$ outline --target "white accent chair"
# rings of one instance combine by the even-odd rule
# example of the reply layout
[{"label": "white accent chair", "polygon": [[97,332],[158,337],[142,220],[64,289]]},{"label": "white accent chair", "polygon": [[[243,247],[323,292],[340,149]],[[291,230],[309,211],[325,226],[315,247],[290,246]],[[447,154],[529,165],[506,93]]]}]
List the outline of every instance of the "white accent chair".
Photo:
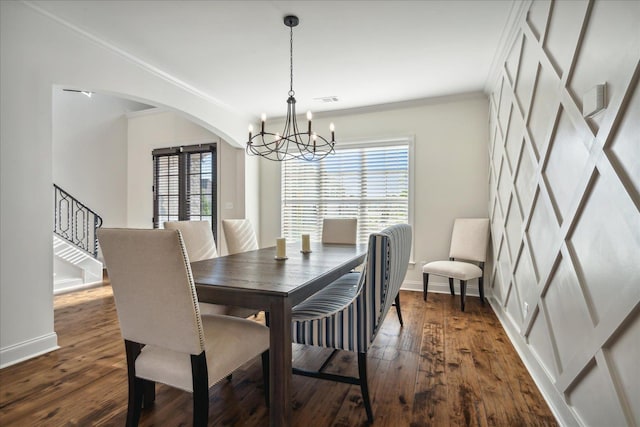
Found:
[{"label": "white accent chair", "polygon": [[453,280],[456,279],[460,281],[461,305],[461,311],[465,310],[465,298],[467,281],[477,278],[481,302],[484,306],[484,295],[483,278],[489,234],[489,218],[459,218],[455,220],[452,234],[449,257],[449,261],[436,261],[423,265],[423,297],[426,302],[427,296],[429,275],[448,277],[451,295],[455,295]]},{"label": "white accent chair", "polygon": [[221,221],[227,247],[228,253],[232,254],[250,251],[259,249],[257,239],[251,222],[247,219],[226,219]]},{"label": "white accent chair", "polygon": [[323,218],[322,243],[345,244],[351,244],[353,245],[357,243],[357,218]]},{"label": "white accent chair", "polygon": [[207,426],[210,387],[244,364],[261,354],[265,386],[268,391],[268,363],[269,329],[257,322],[228,316],[200,314],[194,282],[184,243],[179,230],[99,229],[97,233],[111,282],[119,321],[126,352],[129,394],[126,426],[137,426],[144,402],[145,409],[155,401],[155,381],[193,393],[193,426]]},{"label": "white accent chair", "polygon": [[[189,261],[192,262],[218,257],[216,244],[211,227],[211,223],[207,221],[167,221],[163,224],[165,229],[174,230],[180,230],[187,252]],[[228,315],[245,318],[250,316],[256,314],[255,310],[239,307],[234,307],[200,302],[200,314],[215,314]]]}]

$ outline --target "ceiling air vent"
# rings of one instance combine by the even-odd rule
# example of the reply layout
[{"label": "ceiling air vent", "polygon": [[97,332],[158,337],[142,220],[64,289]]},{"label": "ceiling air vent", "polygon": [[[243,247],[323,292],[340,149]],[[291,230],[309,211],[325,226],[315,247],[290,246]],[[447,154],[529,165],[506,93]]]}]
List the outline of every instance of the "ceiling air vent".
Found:
[{"label": "ceiling air vent", "polygon": [[338,102],[339,100],[340,99],[336,96],[327,96],[323,97],[313,98],[314,101],[318,101],[323,103],[327,103]]}]

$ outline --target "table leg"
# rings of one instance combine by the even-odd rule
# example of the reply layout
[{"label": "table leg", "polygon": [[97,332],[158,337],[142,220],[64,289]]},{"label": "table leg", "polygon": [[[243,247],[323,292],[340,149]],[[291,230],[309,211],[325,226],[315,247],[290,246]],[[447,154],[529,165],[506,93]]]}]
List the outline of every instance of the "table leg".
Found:
[{"label": "table leg", "polygon": [[284,298],[271,303],[270,316],[270,423],[271,427],[285,427],[291,425],[292,410],[291,399],[292,365],[291,320],[291,305],[288,299]]}]

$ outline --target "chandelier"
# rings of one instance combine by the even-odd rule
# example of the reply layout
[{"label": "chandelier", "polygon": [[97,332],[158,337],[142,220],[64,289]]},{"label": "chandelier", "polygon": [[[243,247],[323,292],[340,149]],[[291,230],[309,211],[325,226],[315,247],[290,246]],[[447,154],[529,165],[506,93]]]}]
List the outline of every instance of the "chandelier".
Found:
[{"label": "chandelier", "polygon": [[335,142],[333,122],[330,124],[331,142],[312,130],[312,112],[307,112],[308,125],[304,131],[300,131],[297,121],[295,103],[296,105],[295,93],[293,89],[293,27],[297,26],[299,22],[298,17],[291,15],[284,17],[284,24],[290,28],[290,89],[288,93],[286,119],[282,133],[273,133],[265,131],[266,114],[262,114],[260,132],[253,136],[253,126],[249,124],[249,137],[246,148],[248,154],[261,156],[274,161],[284,161],[292,159],[300,159],[310,161],[320,160],[331,154],[335,153],[334,146]]}]

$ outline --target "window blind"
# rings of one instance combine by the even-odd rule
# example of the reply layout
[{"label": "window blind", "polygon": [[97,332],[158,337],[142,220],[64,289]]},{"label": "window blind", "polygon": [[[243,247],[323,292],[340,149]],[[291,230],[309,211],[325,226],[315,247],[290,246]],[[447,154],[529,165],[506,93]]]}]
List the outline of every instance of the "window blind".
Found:
[{"label": "window blind", "polygon": [[409,222],[409,142],[403,140],[383,145],[367,146],[362,144],[336,150],[336,154],[328,157],[319,162],[308,162],[297,160],[282,162],[282,221],[281,228],[283,237],[297,241],[303,233],[310,234],[313,241],[321,241],[322,221],[324,217],[354,217],[358,219],[358,243],[366,243],[370,233],[379,231],[389,225]]}]

